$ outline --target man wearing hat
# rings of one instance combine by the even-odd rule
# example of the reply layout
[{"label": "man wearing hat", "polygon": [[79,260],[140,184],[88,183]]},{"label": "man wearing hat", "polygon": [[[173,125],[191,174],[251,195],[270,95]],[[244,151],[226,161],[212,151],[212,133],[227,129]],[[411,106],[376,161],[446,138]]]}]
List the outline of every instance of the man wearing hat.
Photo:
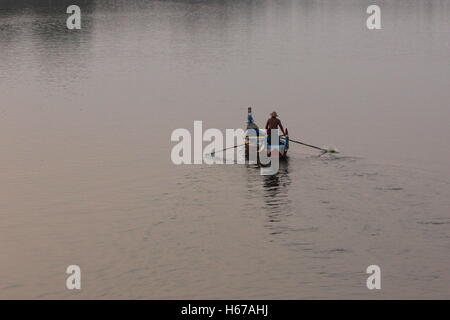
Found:
[{"label": "man wearing hat", "polygon": [[285,133],[285,132],[280,120],[277,118],[278,116],[276,112],[274,110],[271,114],[271,116],[267,121],[265,129],[267,130],[268,142],[270,145],[271,143],[271,130],[276,130],[279,128],[284,135]]}]

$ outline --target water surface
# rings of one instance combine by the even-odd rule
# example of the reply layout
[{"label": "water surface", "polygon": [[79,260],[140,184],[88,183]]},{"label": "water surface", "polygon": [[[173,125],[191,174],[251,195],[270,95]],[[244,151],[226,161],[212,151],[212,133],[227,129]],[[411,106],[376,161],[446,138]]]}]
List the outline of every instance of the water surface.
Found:
[{"label": "water surface", "polygon": [[[0,298],[291,298],[450,298],[448,263],[450,259],[450,148],[450,107],[450,1],[382,1],[382,31],[367,31],[365,10],[372,1],[340,0],[228,1],[81,1],[82,31],[66,30],[66,1],[0,1]],[[170,160],[170,133],[177,128],[192,129],[194,120],[202,120],[205,128],[234,128],[243,126],[248,105],[253,105],[255,119],[261,126],[274,108],[293,138],[314,144],[337,146],[342,152],[338,157],[314,157],[305,149],[292,145],[288,162],[283,164],[277,176],[261,176],[255,166],[174,166]],[[65,288],[66,267],[74,263],[82,268],[82,291],[73,293]],[[366,268],[373,263],[382,268],[382,291],[366,290]]]}]

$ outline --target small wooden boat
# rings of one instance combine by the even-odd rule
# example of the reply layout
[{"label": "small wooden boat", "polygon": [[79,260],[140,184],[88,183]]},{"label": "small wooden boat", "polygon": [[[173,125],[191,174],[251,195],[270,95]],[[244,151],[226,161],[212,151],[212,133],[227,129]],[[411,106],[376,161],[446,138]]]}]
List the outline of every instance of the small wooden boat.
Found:
[{"label": "small wooden boat", "polygon": [[264,129],[250,129],[245,132],[245,157],[248,162],[250,155],[250,150],[257,150],[257,161],[260,165],[260,156],[265,152],[264,157],[270,157],[272,150],[277,150],[279,153],[279,158],[283,159],[287,158],[287,153],[289,149],[289,140],[288,131],[286,128],[286,135],[282,135],[281,130],[277,129],[279,136],[279,141],[274,143],[268,144],[268,140],[267,131]]}]

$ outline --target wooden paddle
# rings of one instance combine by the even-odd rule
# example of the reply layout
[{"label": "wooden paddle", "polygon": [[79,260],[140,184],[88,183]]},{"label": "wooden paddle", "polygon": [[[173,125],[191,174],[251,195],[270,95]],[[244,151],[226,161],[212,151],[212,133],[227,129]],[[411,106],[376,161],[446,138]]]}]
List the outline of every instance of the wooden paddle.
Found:
[{"label": "wooden paddle", "polygon": [[299,144],[316,149],[322,151],[324,153],[339,153],[336,149],[332,148],[326,149],[315,146],[308,144],[295,140],[289,138],[289,141],[292,142]]},{"label": "wooden paddle", "polygon": [[[244,144],[236,145],[232,147],[226,148],[218,151],[217,152],[221,152],[231,149],[236,148],[242,146],[246,145],[245,144],[244,142]],[[214,155],[216,152],[216,151],[215,151],[211,153],[211,156],[215,156]]]}]

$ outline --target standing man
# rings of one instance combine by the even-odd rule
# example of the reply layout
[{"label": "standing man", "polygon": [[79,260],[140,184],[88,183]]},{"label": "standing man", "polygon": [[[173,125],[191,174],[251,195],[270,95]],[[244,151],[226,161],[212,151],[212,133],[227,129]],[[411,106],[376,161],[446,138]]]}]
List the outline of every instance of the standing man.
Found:
[{"label": "standing man", "polygon": [[271,144],[271,130],[277,130],[279,127],[283,135],[285,135],[285,132],[280,120],[277,118],[278,116],[276,112],[274,110],[271,114],[271,117],[267,120],[266,127],[268,139],[268,143]]}]

